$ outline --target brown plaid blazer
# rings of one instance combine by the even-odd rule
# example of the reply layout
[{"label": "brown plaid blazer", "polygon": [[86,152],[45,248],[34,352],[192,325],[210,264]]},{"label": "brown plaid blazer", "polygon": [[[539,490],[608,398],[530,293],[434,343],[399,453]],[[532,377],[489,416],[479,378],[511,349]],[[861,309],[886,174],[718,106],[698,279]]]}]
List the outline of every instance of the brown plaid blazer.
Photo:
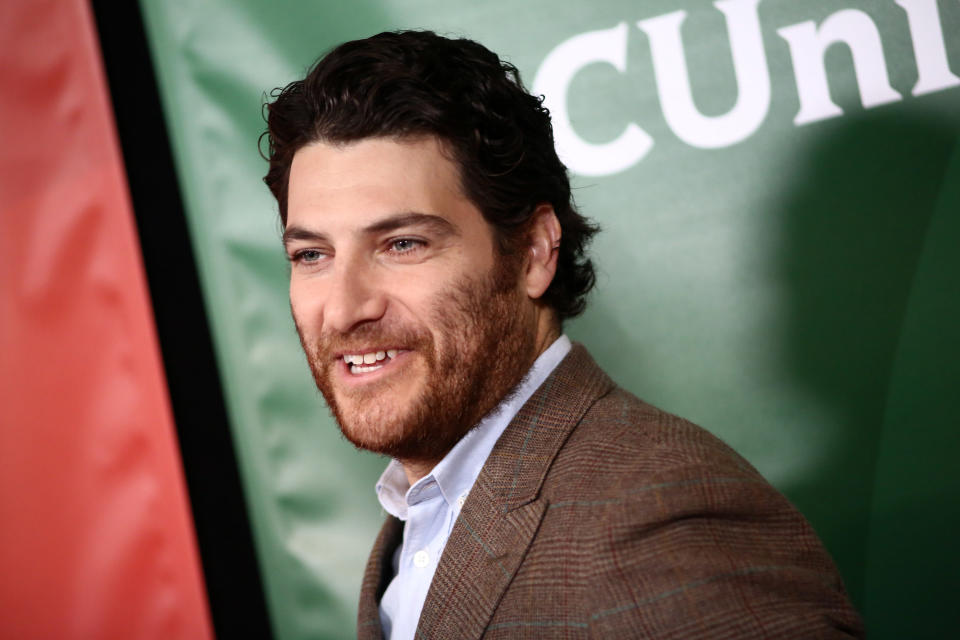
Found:
[{"label": "brown plaid blazer", "polygon": [[[463,506],[436,571],[419,622],[418,639],[523,638],[813,638],[862,636],[864,630],[832,561],[806,520],[740,456],[701,428],[640,401],[611,382],[582,346],[577,345],[518,413],[496,445]],[[383,526],[367,565],[360,598],[358,636],[365,639],[382,638],[377,605],[391,576],[390,561],[402,535],[402,524],[391,516]]]}]

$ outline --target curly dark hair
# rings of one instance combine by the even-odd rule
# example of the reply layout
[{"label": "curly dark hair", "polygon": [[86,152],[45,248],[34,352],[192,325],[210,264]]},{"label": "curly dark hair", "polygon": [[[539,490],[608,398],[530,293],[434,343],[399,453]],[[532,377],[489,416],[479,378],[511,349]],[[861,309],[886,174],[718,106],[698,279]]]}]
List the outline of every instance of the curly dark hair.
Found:
[{"label": "curly dark hair", "polygon": [[585,250],[598,227],[576,211],[565,166],[555,152],[550,116],[540,97],[531,96],[524,88],[517,69],[480,44],[467,39],[449,39],[428,31],[397,31],[341,44],[319,60],[303,79],[274,90],[266,107],[269,170],[264,180],[277,200],[282,224],[286,224],[288,180],[293,156],[302,146],[313,142],[348,143],[371,137],[411,138],[426,135],[437,137],[458,165],[462,190],[495,229],[500,253],[510,256],[523,246],[534,209],[543,202],[552,205],[562,230],[556,276],[542,298],[564,320],[583,312],[586,296],[595,283],[595,270]]}]

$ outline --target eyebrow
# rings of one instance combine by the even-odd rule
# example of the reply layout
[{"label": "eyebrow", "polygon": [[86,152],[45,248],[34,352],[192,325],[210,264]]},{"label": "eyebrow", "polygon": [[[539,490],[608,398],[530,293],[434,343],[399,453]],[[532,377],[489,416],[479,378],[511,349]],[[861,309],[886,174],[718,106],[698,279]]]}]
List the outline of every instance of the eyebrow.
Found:
[{"label": "eyebrow", "polygon": [[327,240],[326,234],[312,231],[300,226],[290,225],[285,228],[282,238],[284,246],[288,245],[293,241],[298,241],[298,240],[314,242],[322,242]]},{"label": "eyebrow", "polygon": [[[459,234],[458,229],[448,220],[440,216],[415,212],[405,212],[390,216],[364,227],[361,232],[365,234],[374,234],[385,233],[408,227],[426,227],[438,234],[445,237]],[[284,230],[282,241],[285,246],[293,241],[326,242],[329,237],[324,233],[310,230],[301,226],[291,225]]]},{"label": "eyebrow", "polygon": [[427,227],[436,233],[446,236],[457,234],[457,230],[451,222],[444,218],[436,215],[413,212],[405,212],[383,219],[364,228],[364,233],[384,233],[411,226]]}]

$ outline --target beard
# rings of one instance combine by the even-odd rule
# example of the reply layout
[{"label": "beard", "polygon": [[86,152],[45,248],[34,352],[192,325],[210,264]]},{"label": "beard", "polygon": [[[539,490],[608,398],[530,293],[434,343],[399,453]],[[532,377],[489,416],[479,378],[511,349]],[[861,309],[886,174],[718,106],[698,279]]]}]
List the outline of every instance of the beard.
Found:
[{"label": "beard", "polygon": [[[483,278],[468,278],[437,294],[430,305],[429,317],[433,332],[422,326],[412,326],[388,319],[364,323],[345,333],[323,333],[312,345],[305,340],[302,327],[297,327],[316,385],[322,393],[344,436],[357,447],[407,462],[434,463],[442,459],[447,452],[518,385],[535,358],[535,329],[523,312],[521,294],[516,287],[516,270],[503,264]],[[418,361],[404,363],[406,369],[357,390],[338,389],[333,372],[338,363],[332,353],[356,351],[377,343],[403,345]],[[420,377],[414,397],[401,404],[386,401],[402,395],[401,387],[413,376]]]}]

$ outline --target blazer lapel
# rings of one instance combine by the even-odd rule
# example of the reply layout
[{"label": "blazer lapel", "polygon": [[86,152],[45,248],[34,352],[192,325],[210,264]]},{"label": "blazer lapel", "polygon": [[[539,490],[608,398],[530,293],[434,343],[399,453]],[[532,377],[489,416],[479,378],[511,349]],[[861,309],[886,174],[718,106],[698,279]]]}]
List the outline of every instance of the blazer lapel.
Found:
[{"label": "blazer lapel", "polygon": [[383,636],[379,613],[379,602],[392,576],[391,560],[395,550],[402,540],[403,527],[401,521],[389,515],[382,527],[369,557],[362,582],[358,614],[357,637],[363,640],[382,640]]},{"label": "blazer lapel", "polygon": [[480,638],[525,555],[548,505],[540,495],[540,489],[555,456],[586,410],[614,386],[581,345],[574,345],[572,350],[517,414],[494,447],[464,505],[445,548],[426,599],[417,632],[417,638]]}]

